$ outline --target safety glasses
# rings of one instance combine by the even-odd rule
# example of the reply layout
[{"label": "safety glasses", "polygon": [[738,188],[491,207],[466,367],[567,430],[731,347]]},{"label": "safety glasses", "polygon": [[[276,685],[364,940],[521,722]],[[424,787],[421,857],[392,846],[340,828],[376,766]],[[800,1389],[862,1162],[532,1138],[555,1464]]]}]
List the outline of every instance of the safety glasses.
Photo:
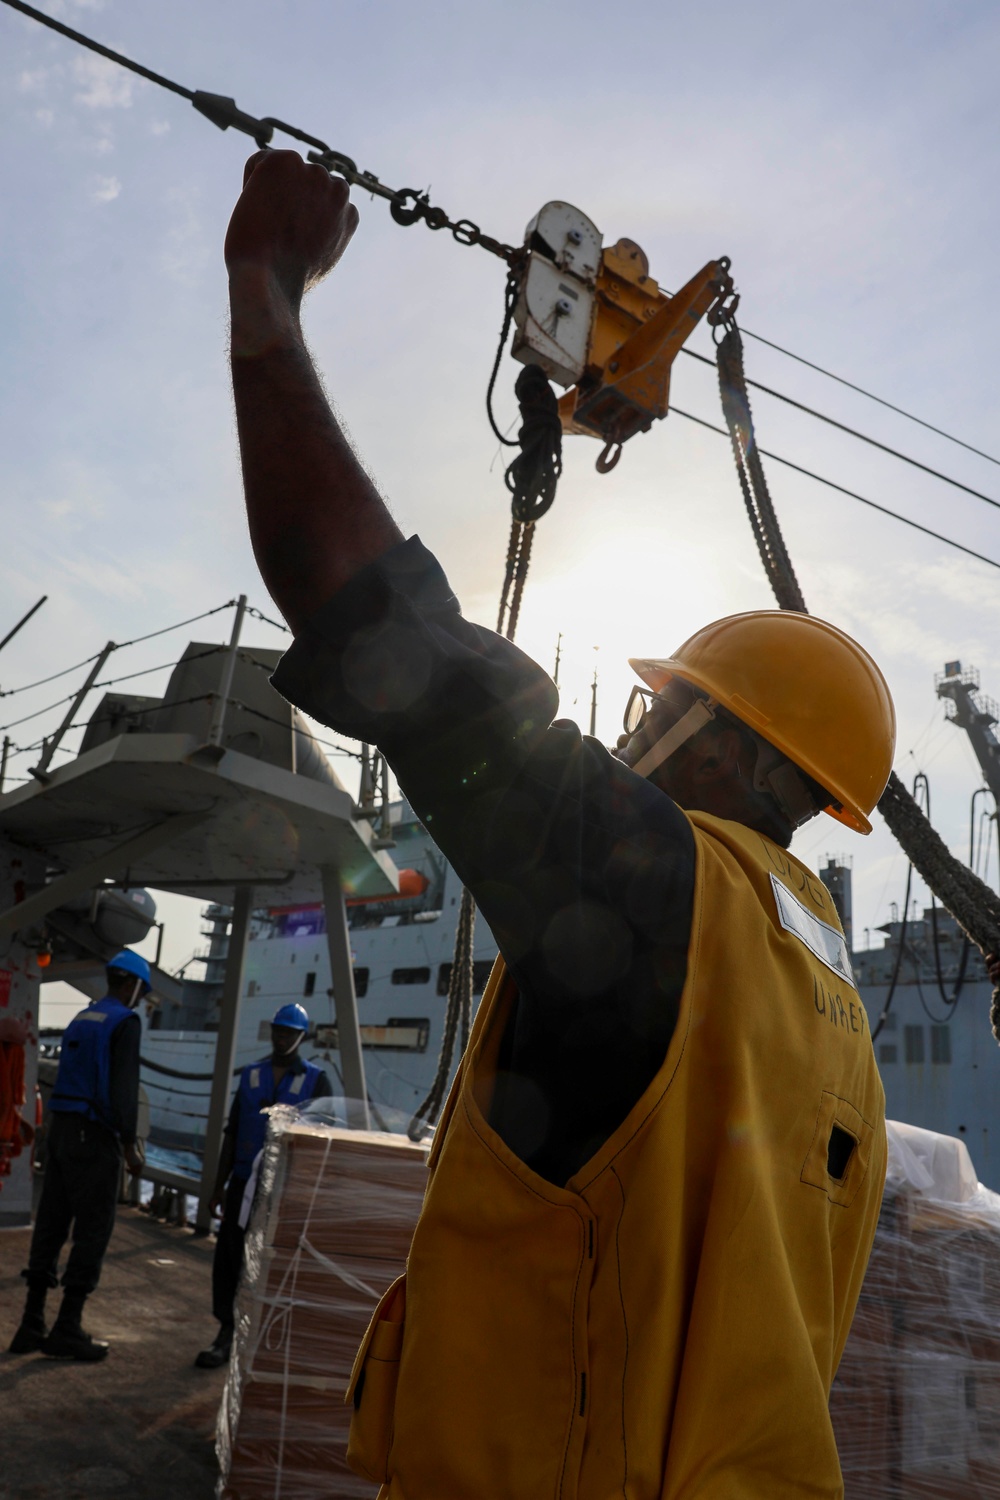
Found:
[{"label": "safety glasses", "polygon": [[623,726],[625,733],[632,735],[640,729],[658,696],[652,689],[636,684],[632,689],[627,703],[623,719]]}]

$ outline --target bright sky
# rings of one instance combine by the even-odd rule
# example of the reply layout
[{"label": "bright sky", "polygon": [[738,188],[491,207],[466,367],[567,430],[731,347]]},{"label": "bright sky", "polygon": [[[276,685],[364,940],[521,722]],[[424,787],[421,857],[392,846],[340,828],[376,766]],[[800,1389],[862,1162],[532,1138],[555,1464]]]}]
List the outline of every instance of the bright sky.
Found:
[{"label": "bright sky", "polygon": [[[617,16],[603,3],[442,3],[222,0],[48,0],[50,12],[182,84],[232,96],[251,114],[279,116],[328,141],[394,186],[431,186],[434,201],[512,243],[545,200],[564,197],[589,213],[609,243],[626,234],[645,247],[656,279],[673,289],[718,254],[731,256],[745,326],[987,450],[1000,452],[993,353],[1000,332],[992,253],[1000,229],[996,196],[1000,16],[990,4],[881,3],[672,6],[641,0]],[[185,104],[0,6],[0,320],[6,330],[0,406],[0,485],[5,517],[3,630],[45,591],[50,600],[0,660],[0,687],[15,688],[123,639],[200,612],[241,592],[268,609],[245,537],[228,381],[222,237],[251,141],[216,129]],[[401,521],[437,551],[470,615],[493,623],[509,518],[501,464],[482,405],[502,312],[503,264],[422,227],[398,228],[384,204],[361,199],[362,228],[340,269],[307,305],[308,337],[357,443]],[[586,723],[594,661],[600,673],[598,734],[612,741],[630,681],[626,655],[664,654],[711,617],[771,605],[725,442],[675,417],[630,444],[613,476],[595,474],[596,443],[570,439],[557,504],[539,528],[519,642],[549,667],[562,631],[564,711]],[[969,798],[981,779],[965,737],[943,723],[932,675],[953,657],[981,668],[984,690],[1000,696],[998,573],[772,464],[771,488],[809,606],[854,633],[886,670],[899,713],[899,774],[929,772],[935,824],[955,851],[967,854]],[[1000,561],[1000,518],[992,508],[757,394],[759,442]],[[748,340],[748,373],[1000,499],[998,468]],[[855,860],[855,932],[883,923],[903,893],[906,862],[881,824],[867,842],[821,819],[795,845],[807,862],[845,853]],[[681,359],[672,386],[677,404],[719,422],[713,372]],[[113,657],[114,676],[170,661],[189,639],[184,632]],[[198,943],[194,916],[173,899],[166,957],[180,963]],[[70,691],[80,675],[0,703],[4,725]],[[515,365],[506,359],[497,388],[501,421],[512,420]],[[9,730],[17,745],[31,745],[57,714]],[[256,623],[248,640],[279,645],[278,632]],[[165,673],[138,680],[135,691],[162,691]],[[230,616],[220,615],[200,638],[221,638]]]}]

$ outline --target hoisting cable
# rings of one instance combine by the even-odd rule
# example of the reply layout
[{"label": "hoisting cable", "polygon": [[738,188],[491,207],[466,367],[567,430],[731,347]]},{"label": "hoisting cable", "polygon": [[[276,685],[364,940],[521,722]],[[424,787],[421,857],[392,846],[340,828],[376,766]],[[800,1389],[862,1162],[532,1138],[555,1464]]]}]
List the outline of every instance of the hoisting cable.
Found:
[{"label": "hoisting cable", "polygon": [[511,263],[518,257],[520,251],[482,232],[478,225],[467,219],[452,220],[443,209],[431,205],[428,194],[412,188],[393,189],[380,182],[376,175],[359,169],[351,158],[330,148],[325,142],[273,117],[256,118],[240,110],[232,98],[202,91],[193,91],[150,70],[20,0],[0,0],[3,3],[146,79],[189,100],[194,108],[222,130],[232,127],[252,137],[261,150],[269,146],[276,131],[314,148],[306,153],[307,159],[368,192],[389,202],[391,216],[399,225],[408,226],[422,219],[430,230],[449,229],[457,243],[482,248]]},{"label": "hoisting cable", "polygon": [[[1000,951],[1000,898],[989,886],[952,855],[897,775],[892,771],[878,808],[914,868],[984,956]],[[766,486],[758,487],[764,470],[749,457],[757,452],[742,362],[742,347],[733,317],[725,320],[725,334],[719,344],[719,376],[723,405],[746,499],[748,487],[752,495],[747,504],[761,556],[780,608],[807,609],[790,564],[783,566],[787,555]],[[1000,1042],[1000,985],[993,990],[990,1017],[994,1037]]]}]

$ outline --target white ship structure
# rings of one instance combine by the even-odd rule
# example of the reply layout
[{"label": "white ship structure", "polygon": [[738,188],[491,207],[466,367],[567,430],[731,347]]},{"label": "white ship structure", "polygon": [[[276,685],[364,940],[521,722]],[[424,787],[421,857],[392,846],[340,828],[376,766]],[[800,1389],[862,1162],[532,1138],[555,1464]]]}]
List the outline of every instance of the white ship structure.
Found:
[{"label": "white ship structure", "polygon": [[[404,1131],[432,1084],[440,1055],[462,884],[404,800],[388,808],[394,857],[400,869],[400,894],[383,899],[347,899],[348,927],[369,1105],[376,1126]],[[204,979],[184,982],[178,1000],[162,1002],[145,1025],[142,1081],[150,1100],[151,1139],[164,1146],[202,1150],[228,941],[230,909],[213,903],[203,911],[207,946],[198,959],[204,966]],[[306,1007],[312,1024],[303,1055],[328,1070],[336,1097],[343,1094],[324,910],[320,903],[272,907],[255,913],[247,951],[236,1068],[269,1052],[271,1017],[279,1006],[294,999]],[[474,1003],[481,996],[498,949],[482,918],[476,923],[473,972]]]},{"label": "white ship structure", "polygon": [[[188,776],[239,776],[249,789],[264,776],[301,787],[300,800],[340,798],[355,831],[354,876],[344,866],[343,895],[370,1116],[375,1127],[403,1132],[432,1086],[441,1053],[462,883],[405,801],[388,802],[383,762],[380,805],[367,759],[355,807],[304,721],[282,701],[266,681],[278,653],[236,647],[236,635],[228,651],[194,642],[182,655],[162,700],[107,694],[89,722],[77,761],[51,787],[123,744],[141,759],[164,745],[180,758]],[[838,905],[870,1024],[891,1117],[965,1140],[985,1184],[1000,1191],[1000,1052],[989,1027],[991,987],[981,958],[946,912],[933,906],[917,917],[905,904],[881,930],[884,946],[853,945],[850,866],[844,859],[829,859],[820,873]],[[142,1081],[149,1102],[152,1142],[199,1153],[205,1148],[235,890],[239,902],[238,863],[222,877],[216,868],[228,853],[229,833],[206,844],[198,879],[188,871],[172,887],[204,897],[205,947],[175,975],[156,968],[158,1007],[145,1017]],[[273,852],[240,855],[254,893],[238,1011],[232,1074],[269,1050],[269,1021],[278,1006],[292,1000],[305,1004],[312,1022],[304,1053],[328,1070],[336,1097],[345,1095],[324,893],[306,871],[278,874],[285,857],[281,819],[270,830]],[[117,884],[98,887],[51,910],[36,941],[53,956],[46,978],[67,980],[91,996],[103,983],[103,960],[117,947],[142,940],[155,920],[155,903],[148,891]],[[1000,745],[994,733],[999,711],[979,691],[979,676],[953,661],[936,681],[950,718],[968,735],[983,773],[981,823],[1000,801]],[[477,919],[474,946],[474,997],[482,995],[497,949],[485,921]],[[230,699],[224,733],[206,735],[211,704],[219,702],[222,671]],[[830,1025],[851,1024],[850,1010],[829,1002]],[[343,935],[331,945],[344,963]]]}]

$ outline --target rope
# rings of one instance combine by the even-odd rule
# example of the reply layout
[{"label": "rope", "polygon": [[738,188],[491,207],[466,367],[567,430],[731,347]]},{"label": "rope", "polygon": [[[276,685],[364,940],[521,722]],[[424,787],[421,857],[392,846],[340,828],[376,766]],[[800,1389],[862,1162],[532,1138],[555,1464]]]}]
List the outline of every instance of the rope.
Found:
[{"label": "rope", "polygon": [[562,470],[561,444],[562,431],[555,394],[539,365],[528,365],[519,374],[515,388],[522,419],[517,440],[521,450],[506,471],[505,482],[512,495],[512,523],[507,552],[496,631],[512,641],[516,632],[530,560],[535,524],[551,507]]},{"label": "rope", "polygon": [[468,1039],[473,981],[473,942],[476,907],[469,888],[463,888],[456,933],[454,957],[450,974],[442,1044],[435,1075],[428,1095],[415,1111],[408,1128],[410,1139],[421,1139],[425,1125],[430,1126],[436,1122],[444,1098],[452,1063],[456,1037],[461,1026],[463,1052]]},{"label": "rope", "polygon": [[517,440],[506,437],[501,431],[494,417],[492,405],[493,392],[504,350],[506,346],[520,285],[520,274],[512,268],[508,273],[505,288],[504,315],[501,332],[486,394],[486,408],[489,424],[494,434],[501,445],[510,447],[517,446]]},{"label": "rope", "polygon": [[557,483],[562,471],[562,432],[557,399],[543,371],[538,365],[530,364],[522,369],[514,386],[522,419],[517,441],[521,451],[506,470],[505,481],[512,496],[512,513],[515,520],[525,524],[535,522],[548,511],[554,501]]},{"label": "rope", "polygon": [[[952,855],[897,775],[893,771],[877,807],[913,867],[984,956],[1000,951],[1000,898],[976,874]],[[742,346],[734,320],[730,320],[717,352],[722,401],[745,500],[760,554],[780,608],[808,612],[788,555],[766,487],[756,445],[742,362]],[[994,1037],[1000,1044],[1000,985],[993,992],[989,1020]]]}]

